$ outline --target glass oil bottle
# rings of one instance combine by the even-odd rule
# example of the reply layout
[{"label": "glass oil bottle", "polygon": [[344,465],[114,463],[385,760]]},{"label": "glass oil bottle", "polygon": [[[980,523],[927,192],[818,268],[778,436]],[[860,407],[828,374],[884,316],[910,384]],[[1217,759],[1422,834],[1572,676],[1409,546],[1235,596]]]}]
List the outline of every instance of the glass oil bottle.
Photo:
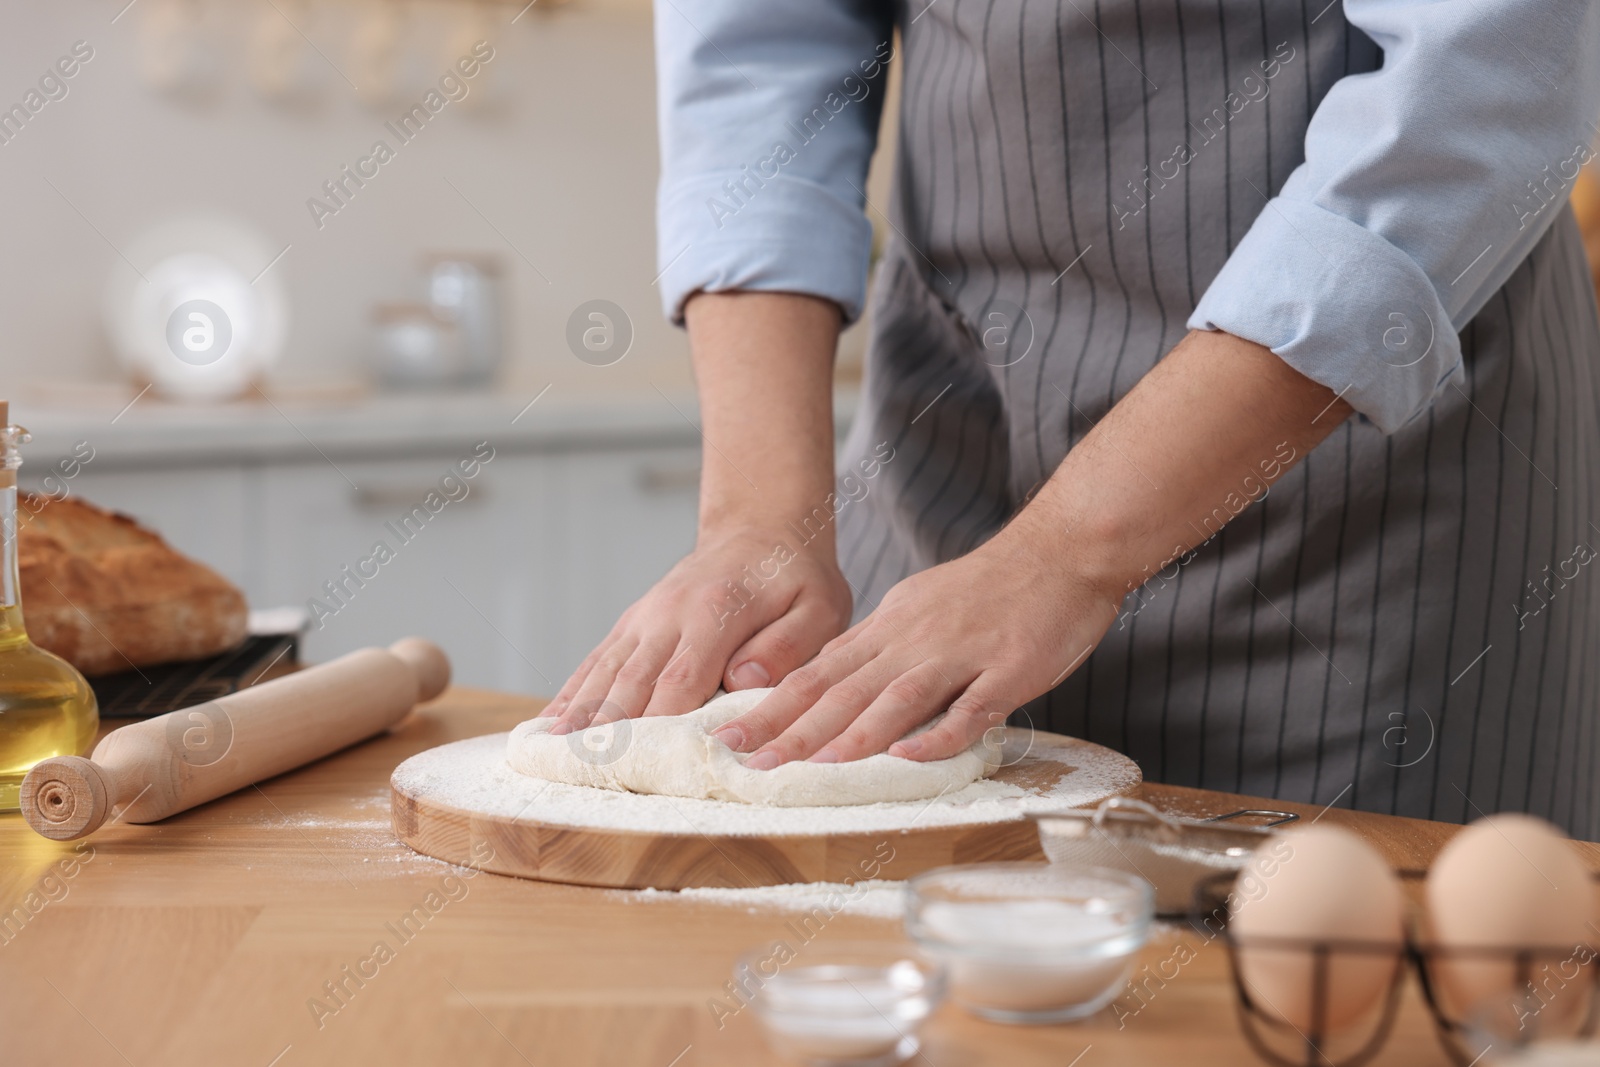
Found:
[{"label": "glass oil bottle", "polygon": [[19,576],[17,468],[22,464],[17,446],[29,439],[26,429],[10,424],[8,402],[0,401],[0,652],[0,812],[18,811],[19,787],[28,770],[39,761],[53,756],[86,754],[95,737],[99,721],[96,698],[85,678],[64,660],[30,643],[24,625]]}]

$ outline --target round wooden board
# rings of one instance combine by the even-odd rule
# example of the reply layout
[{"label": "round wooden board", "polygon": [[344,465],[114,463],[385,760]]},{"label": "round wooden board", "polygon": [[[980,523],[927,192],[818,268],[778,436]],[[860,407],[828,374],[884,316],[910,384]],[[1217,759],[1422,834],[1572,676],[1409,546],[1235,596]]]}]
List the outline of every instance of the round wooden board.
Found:
[{"label": "round wooden board", "polygon": [[[540,822],[536,806],[519,815],[469,809],[446,788],[413,784],[434,764],[450,759],[452,773],[460,774],[460,753],[482,761],[485,776],[503,772],[503,750],[484,737],[427,750],[399,765],[391,779],[392,822],[398,838],[412,850],[457,864],[530,879],[615,888],[745,887],[796,883],[856,881],[876,865],[876,877],[904,879],[933,868],[960,863],[1045,859],[1033,822],[1017,813],[1001,813],[992,821],[923,826],[912,825],[842,833],[728,834],[647,832]],[[1047,732],[1007,728],[1004,765],[992,777],[1037,794],[1060,790],[1075,771],[1092,764],[1093,789],[1070,791],[1064,806],[1091,803],[1135,790],[1143,779],[1137,765],[1125,756],[1089,742]]]}]

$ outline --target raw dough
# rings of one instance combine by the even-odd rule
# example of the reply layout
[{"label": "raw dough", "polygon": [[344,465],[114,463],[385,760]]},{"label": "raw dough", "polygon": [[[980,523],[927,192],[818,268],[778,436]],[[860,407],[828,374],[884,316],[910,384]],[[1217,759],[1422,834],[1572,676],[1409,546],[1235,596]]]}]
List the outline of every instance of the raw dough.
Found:
[{"label": "raw dough", "polygon": [[[556,718],[535,718],[518,725],[509,736],[506,756],[513,770],[555,782],[637,793],[722,800],[779,807],[838,806],[927,799],[958,790],[991,773],[998,764],[999,752],[979,742],[957,756],[940,761],[920,762],[882,754],[851,762],[827,764],[795,761],[765,772],[744,767],[746,756],[735,753],[709,733],[753,708],[771,689],[761,688],[720,695],[699,709],[681,716],[624,720],[565,735],[549,735]],[[911,734],[932,727],[937,718]]]}]

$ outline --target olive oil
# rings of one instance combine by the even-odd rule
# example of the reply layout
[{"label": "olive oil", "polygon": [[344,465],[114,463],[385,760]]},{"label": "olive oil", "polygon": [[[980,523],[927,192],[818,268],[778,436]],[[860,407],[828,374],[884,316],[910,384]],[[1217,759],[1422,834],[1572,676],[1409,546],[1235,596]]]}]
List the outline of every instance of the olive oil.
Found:
[{"label": "olive oil", "polygon": [[0,400],[0,812],[18,811],[19,786],[30,767],[47,757],[87,753],[98,729],[98,711],[95,697],[85,678],[66,661],[30,643],[25,629],[20,595],[18,560],[18,496],[15,473],[21,462],[17,446],[29,439],[24,428],[9,425],[8,403]]}]

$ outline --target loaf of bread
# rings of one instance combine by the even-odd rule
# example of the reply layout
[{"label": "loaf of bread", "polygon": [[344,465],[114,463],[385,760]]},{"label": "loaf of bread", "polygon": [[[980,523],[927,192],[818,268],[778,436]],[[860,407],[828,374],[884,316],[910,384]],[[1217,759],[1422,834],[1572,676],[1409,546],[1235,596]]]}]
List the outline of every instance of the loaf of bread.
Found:
[{"label": "loaf of bread", "polygon": [[209,568],[174,551],[163,539],[126,516],[104,510],[74,497],[60,500],[21,492],[18,506],[20,579],[25,626],[33,643],[65,658],[86,675],[107,674],[160,663],[215,655],[238,645],[247,635],[247,604],[241,591]]}]

